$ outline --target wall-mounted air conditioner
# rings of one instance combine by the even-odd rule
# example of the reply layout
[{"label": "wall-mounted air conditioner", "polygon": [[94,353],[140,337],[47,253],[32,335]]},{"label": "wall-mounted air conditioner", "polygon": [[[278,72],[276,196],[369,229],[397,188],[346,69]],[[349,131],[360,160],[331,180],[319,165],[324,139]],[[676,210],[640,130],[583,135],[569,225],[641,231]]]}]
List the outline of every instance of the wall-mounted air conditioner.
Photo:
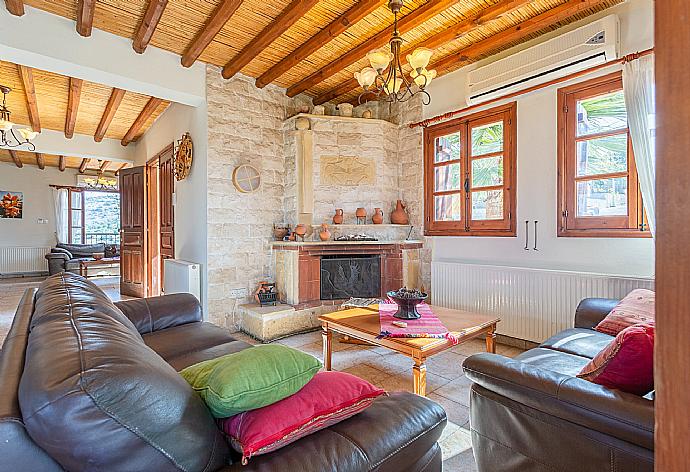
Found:
[{"label": "wall-mounted air conditioner", "polygon": [[617,15],[610,15],[602,19],[497,61],[469,72],[467,76],[467,100],[470,105],[479,103],[558,78],[615,59],[619,58],[619,21]]}]

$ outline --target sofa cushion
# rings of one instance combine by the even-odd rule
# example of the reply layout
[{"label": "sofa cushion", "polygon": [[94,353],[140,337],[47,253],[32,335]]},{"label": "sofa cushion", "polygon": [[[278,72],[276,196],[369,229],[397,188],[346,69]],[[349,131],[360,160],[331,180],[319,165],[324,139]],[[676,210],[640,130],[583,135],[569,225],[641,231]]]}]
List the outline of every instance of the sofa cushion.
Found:
[{"label": "sofa cushion", "polygon": [[213,415],[218,418],[224,418],[274,403],[294,394],[306,385],[320,369],[322,365],[320,361],[307,353],[278,344],[256,346],[231,354],[199,363],[182,370],[180,373],[203,399]]},{"label": "sofa cushion", "polygon": [[622,299],[600,323],[595,328],[597,331],[615,336],[624,329],[635,324],[642,323],[649,323],[655,321],[655,292],[644,289],[637,289],[632,291]]},{"label": "sofa cushion", "polygon": [[105,244],[101,243],[93,244],[70,244],[60,243],[55,246],[58,248],[66,249],[68,251],[72,254],[74,258],[90,258],[95,253],[105,253]]},{"label": "sofa cushion", "polygon": [[228,330],[207,322],[197,322],[176,326],[162,330],[143,335],[144,342],[164,359],[167,360],[197,351],[224,344],[235,341]]},{"label": "sofa cushion", "polygon": [[556,350],[575,355],[589,358],[593,358],[611,342],[613,338],[612,336],[589,329],[575,328],[571,328],[560,332],[551,337],[539,346],[541,347]]},{"label": "sofa cushion", "polygon": [[413,468],[434,447],[446,424],[446,414],[442,407],[429,399],[405,392],[397,392],[376,399],[370,407],[353,417],[310,435],[272,453],[255,457],[245,466],[235,464],[226,470],[234,472],[260,472],[279,471],[322,472],[326,471],[349,472],[374,471],[379,472],[396,472],[412,470],[429,470],[421,467]]},{"label": "sofa cushion", "polygon": [[226,462],[229,450],[205,405],[176,371],[144,343],[134,326],[93,283],[73,274],[61,273],[44,281],[37,292],[24,369],[19,388],[19,402],[26,427],[32,439],[52,456],[64,469],[73,471],[92,470],[125,471],[145,470],[168,471],[199,471],[216,470]]},{"label": "sofa cushion", "polygon": [[653,360],[655,330],[654,323],[633,325],[621,331],[604,350],[587,364],[577,376],[608,388],[617,389],[642,396],[650,392],[654,387]]},{"label": "sofa cushion", "polygon": [[555,350],[540,347],[529,350],[515,357],[514,359],[536,367],[553,371],[562,374],[572,376],[576,376],[580,371],[590,360],[589,358],[578,356]]},{"label": "sofa cushion", "polygon": [[235,353],[253,346],[242,341],[233,341],[210,347],[184,353],[174,357],[170,357],[165,360],[178,371],[195,364],[208,360],[217,358],[225,355]]}]

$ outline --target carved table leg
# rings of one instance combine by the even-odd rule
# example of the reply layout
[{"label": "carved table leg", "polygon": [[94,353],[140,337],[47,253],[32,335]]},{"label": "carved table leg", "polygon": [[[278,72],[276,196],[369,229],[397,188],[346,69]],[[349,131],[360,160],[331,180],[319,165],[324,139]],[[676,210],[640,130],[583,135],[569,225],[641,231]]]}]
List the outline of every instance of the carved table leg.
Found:
[{"label": "carved table leg", "polygon": [[487,333],[486,338],[486,351],[490,353],[495,353],[496,351],[495,341],[496,339],[496,332],[495,334],[496,325],[494,324]]},{"label": "carved table leg", "polygon": [[324,368],[327,372],[331,370],[332,344],[332,332],[328,327],[328,323],[323,323],[322,326],[323,350]]},{"label": "carved table leg", "polygon": [[413,373],[413,377],[414,393],[421,396],[426,396],[426,366],[423,359],[414,359]]}]

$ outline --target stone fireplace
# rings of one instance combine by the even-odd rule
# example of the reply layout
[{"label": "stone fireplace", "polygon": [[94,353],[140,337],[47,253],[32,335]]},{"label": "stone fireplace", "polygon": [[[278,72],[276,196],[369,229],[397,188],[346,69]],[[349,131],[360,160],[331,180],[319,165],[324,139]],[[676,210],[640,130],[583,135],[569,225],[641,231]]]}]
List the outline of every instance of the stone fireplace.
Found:
[{"label": "stone fireplace", "polygon": [[330,300],[347,299],[352,297],[359,298],[372,298],[381,296],[381,282],[380,255],[341,256],[335,255],[321,257],[320,264],[320,300]]}]

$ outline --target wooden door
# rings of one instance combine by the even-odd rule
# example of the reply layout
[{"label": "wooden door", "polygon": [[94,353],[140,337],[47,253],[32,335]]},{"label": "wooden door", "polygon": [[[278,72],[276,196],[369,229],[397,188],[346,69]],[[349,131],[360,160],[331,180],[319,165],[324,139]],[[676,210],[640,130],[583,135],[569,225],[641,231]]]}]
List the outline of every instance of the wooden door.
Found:
[{"label": "wooden door", "polygon": [[121,170],[119,176],[120,181],[121,209],[121,272],[120,291],[122,295],[141,297],[146,296],[146,262],[145,213],[146,199],[145,166]]},{"label": "wooden door", "polygon": [[160,236],[159,234],[160,248],[159,252],[161,268],[160,269],[160,286],[164,288],[164,260],[173,258],[175,257],[174,242],[174,207],[173,203],[174,185],[174,170],[173,145],[171,144],[159,154],[159,220]]}]

